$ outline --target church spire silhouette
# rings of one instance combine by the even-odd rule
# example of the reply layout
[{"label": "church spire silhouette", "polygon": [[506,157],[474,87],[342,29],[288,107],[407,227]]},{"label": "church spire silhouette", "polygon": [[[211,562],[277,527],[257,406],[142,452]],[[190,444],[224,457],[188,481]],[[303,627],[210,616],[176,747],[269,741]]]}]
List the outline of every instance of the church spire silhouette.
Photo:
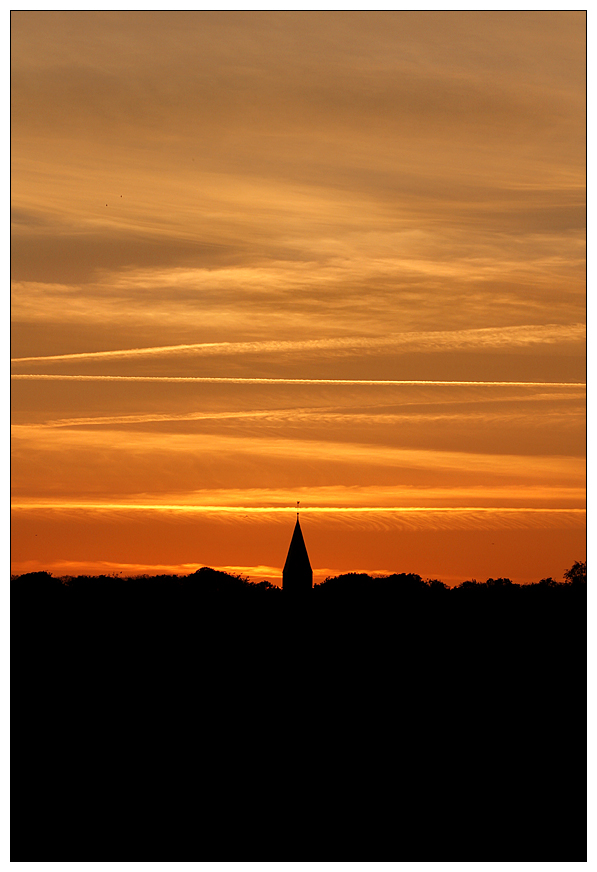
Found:
[{"label": "church spire silhouette", "polygon": [[299,520],[299,502],[297,502],[297,518],[283,571],[283,580],[282,589],[294,593],[298,593],[312,589],[313,581],[313,575]]}]

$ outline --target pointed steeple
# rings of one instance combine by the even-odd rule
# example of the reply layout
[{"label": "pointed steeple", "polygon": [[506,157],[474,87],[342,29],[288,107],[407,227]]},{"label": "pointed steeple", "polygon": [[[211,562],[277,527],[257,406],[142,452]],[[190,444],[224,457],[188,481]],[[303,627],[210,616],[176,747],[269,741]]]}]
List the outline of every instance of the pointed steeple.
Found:
[{"label": "pointed steeple", "polygon": [[300,592],[312,589],[313,575],[297,512],[297,518],[294,530],[283,571],[283,590],[294,592]]}]

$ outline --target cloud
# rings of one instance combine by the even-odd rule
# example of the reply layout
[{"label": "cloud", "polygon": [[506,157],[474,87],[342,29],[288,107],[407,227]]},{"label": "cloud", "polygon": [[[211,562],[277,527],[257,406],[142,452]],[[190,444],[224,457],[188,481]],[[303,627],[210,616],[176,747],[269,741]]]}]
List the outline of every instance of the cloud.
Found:
[{"label": "cloud", "polygon": [[[418,411],[415,404],[401,412],[377,412],[372,404],[357,412],[323,407],[309,408],[297,407],[285,409],[272,408],[263,410],[241,410],[182,413],[184,414],[157,412],[106,416],[78,417],[52,419],[32,426],[50,428],[132,426],[142,424],[176,424],[193,422],[262,421],[266,423],[335,424],[363,424],[371,428],[378,428],[382,425],[448,423],[477,424],[484,422],[499,425],[528,422],[529,414],[527,404],[531,398],[524,398],[524,408],[509,410],[501,408],[473,411],[468,403],[460,412],[449,408],[432,411]],[[540,427],[556,421],[561,425],[578,426],[578,418],[585,415],[584,405],[572,408],[567,402],[564,407],[535,410],[533,414],[533,423]],[[18,427],[25,428],[30,425],[14,424]],[[569,395],[559,399],[570,400]]]},{"label": "cloud", "polygon": [[217,512],[220,507],[226,512],[242,512],[251,508],[261,513],[291,513],[295,511],[296,499],[300,500],[301,512],[340,511],[362,510],[366,512],[400,511],[412,508],[418,510],[440,508],[448,510],[469,510],[471,506],[487,509],[513,508],[520,510],[529,508],[566,510],[574,508],[584,510],[586,493],[582,486],[574,486],[519,482],[515,490],[507,484],[479,484],[436,486],[379,485],[327,486],[283,488],[207,488],[170,492],[137,494],[133,503],[128,497],[111,498],[107,496],[102,500],[65,498],[57,501],[55,497],[24,496],[15,498],[13,506],[20,509],[63,507],[108,507],[123,508],[132,506],[157,511],[198,511]]},{"label": "cloud", "polygon": [[116,270],[138,266],[160,268],[172,264],[190,263],[211,266],[234,262],[240,258],[238,251],[230,245],[148,235],[144,236],[138,232],[120,228],[114,231],[34,233],[21,234],[13,232],[11,240],[11,273],[14,281],[83,283],[104,270]]},{"label": "cloud", "polygon": [[[478,126],[502,138],[510,131],[557,123],[571,113],[566,98],[576,97],[577,80],[585,75],[578,47],[584,42],[583,17],[568,11],[556,19],[543,11],[515,17],[493,12],[435,16],[423,13],[358,15],[274,13],[240,13],[233,19],[215,12],[162,13],[159,18],[147,13],[88,14],[81,20],[38,13],[34,21],[14,16],[13,59],[20,102],[34,97],[43,111],[45,125],[55,120],[67,124],[71,133],[91,125],[91,134],[101,129],[92,110],[96,105],[118,134],[133,121],[150,132],[160,123],[196,130],[198,116],[211,132],[233,122],[243,128],[299,130],[312,125],[368,130],[372,125],[391,131],[400,126],[412,135],[411,118],[427,133],[432,124],[445,135],[464,126],[471,135]],[[545,118],[544,103],[549,99],[555,118]],[[115,136],[108,128],[103,137]],[[478,62],[481,44],[483,63]]]},{"label": "cloud", "polygon": [[[259,320],[263,305],[283,311],[309,333],[326,317],[348,331],[364,319],[377,330],[388,320],[420,328],[440,317],[484,325],[495,322],[496,308],[487,295],[487,282],[501,282],[499,316],[521,323],[520,312],[561,312],[563,291],[582,294],[584,181],[584,18],[573,13],[481,14],[239,14],[233,19],[214,13],[43,15],[13,16],[14,201],[17,214],[13,262],[14,278],[93,283],[101,269],[111,274],[65,312],[57,298],[15,307],[16,317],[51,319],[177,323],[210,324],[236,329],[230,310],[243,322]],[[541,282],[539,304],[527,296]],[[187,284],[172,273],[189,268]]]},{"label": "cloud", "polygon": [[[477,453],[413,448],[353,442],[215,433],[171,433],[113,430],[54,429],[32,425],[13,426],[13,447],[16,454],[39,452],[49,455],[65,453],[73,464],[77,454],[80,465],[99,451],[101,465],[114,465],[114,472],[129,457],[131,478],[134,464],[146,472],[175,458],[182,478],[186,475],[184,468],[189,464],[197,470],[192,480],[196,481],[202,468],[211,469],[215,475],[234,477],[245,462],[247,473],[258,471],[249,464],[259,461],[264,476],[268,464],[288,463],[288,473],[304,468],[325,470],[325,464],[345,466],[344,475],[360,478],[365,467],[384,469],[387,476],[403,469],[403,476],[421,470],[436,486],[442,483],[433,477],[443,473],[485,477],[484,482],[489,485],[501,478],[520,481],[584,482],[585,463],[582,457]],[[98,461],[91,460],[88,475],[92,475]]]},{"label": "cloud", "polygon": [[535,387],[539,386],[584,388],[586,384],[578,382],[527,382],[505,381],[459,381],[413,380],[355,379],[322,379],[239,377],[162,376],[79,375],[49,374],[12,374],[10,378],[16,380],[87,381],[193,383],[232,384],[260,384],[333,385],[396,386],[410,385],[417,386],[483,386],[506,387]]},{"label": "cloud", "polygon": [[[336,243],[314,251],[316,234],[305,240],[292,236],[268,245],[250,235],[228,241],[224,231],[219,247],[208,239],[200,245],[165,233],[128,250],[129,233],[111,240],[96,260],[93,253],[53,255],[51,239],[39,263],[49,282],[13,282],[13,321],[106,325],[126,325],[130,331],[142,327],[179,332],[177,337],[192,332],[206,338],[219,330],[218,338],[266,340],[274,334],[283,340],[329,338],[366,333],[375,336],[408,332],[431,332],[441,323],[445,330],[490,329],[528,325],[579,323],[585,318],[584,281],[584,252],[571,243],[562,252],[561,239],[504,247],[503,240],[484,249],[477,235],[475,254],[463,240],[432,239],[419,250],[408,238],[376,241],[363,232],[360,240],[338,225]],[[113,252],[122,252],[121,264],[135,261],[135,251],[147,251],[153,267],[117,269],[117,254],[112,268],[107,269]],[[53,290],[54,285],[74,285],[68,308],[64,306],[64,295]],[[35,262],[35,242],[30,240],[23,248],[24,262]],[[81,263],[87,279],[100,262],[107,270],[84,283],[77,264]],[[158,266],[160,259],[172,263],[171,267]]]},{"label": "cloud", "polygon": [[549,324],[448,331],[407,332],[383,336],[341,337],[318,339],[199,343],[53,355],[12,358],[13,363],[77,360],[180,354],[207,355],[262,353],[303,353],[311,351],[355,352],[390,348],[394,351],[447,350],[490,348],[513,348],[564,343],[583,343],[586,336],[585,324]]},{"label": "cloud", "polygon": [[[586,510],[578,508],[480,507],[476,506],[452,507],[333,507],[324,506],[301,509],[301,514],[315,524],[317,518],[325,519],[326,525],[348,525],[351,529],[406,530],[516,530],[582,528],[586,525]],[[40,500],[36,502],[15,502],[11,508],[20,514],[65,514],[80,517],[87,515],[106,518],[113,516],[125,515],[131,518],[137,515],[156,514],[162,516],[205,516],[216,518],[221,522],[250,523],[257,521],[268,524],[293,516],[297,510],[293,507],[213,506],[165,505],[161,503],[154,505],[131,503],[99,503],[62,500],[53,502]]]}]

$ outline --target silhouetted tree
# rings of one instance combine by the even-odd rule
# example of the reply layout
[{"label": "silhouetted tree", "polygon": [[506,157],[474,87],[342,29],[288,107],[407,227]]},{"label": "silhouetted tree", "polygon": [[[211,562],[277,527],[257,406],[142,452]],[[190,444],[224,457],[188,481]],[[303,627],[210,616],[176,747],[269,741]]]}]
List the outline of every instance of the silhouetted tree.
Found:
[{"label": "silhouetted tree", "polygon": [[352,598],[358,596],[363,596],[371,591],[372,578],[368,575],[363,573],[347,573],[332,577],[328,577],[322,582],[315,585],[314,589],[319,597],[323,595],[327,598],[331,595],[344,597],[348,596]]},{"label": "silhouetted tree", "polygon": [[51,572],[43,571],[37,571],[23,574],[14,578],[21,584],[27,584],[30,589],[56,589],[62,586],[62,582],[59,578],[55,578]]},{"label": "silhouetted tree", "polygon": [[474,590],[486,587],[475,579],[470,580],[465,580],[455,587],[455,589],[462,590]]},{"label": "silhouetted tree", "polygon": [[280,592],[281,588],[265,580],[262,581],[257,583],[251,583],[249,582],[251,590],[262,593],[269,592]]},{"label": "silhouetted tree", "polygon": [[16,600],[27,599],[32,605],[54,601],[65,593],[65,587],[60,579],[52,576],[52,573],[45,571],[38,571],[24,574],[13,579],[11,585],[11,594]]},{"label": "silhouetted tree", "polygon": [[425,586],[435,591],[444,590],[449,590],[449,586],[437,579],[427,579],[425,582]]},{"label": "silhouetted tree", "polygon": [[489,588],[497,589],[495,588],[511,590],[518,589],[520,585],[511,581],[509,578],[503,578],[502,577],[495,579],[491,578],[487,579],[486,585]]},{"label": "silhouetted tree", "polygon": [[563,574],[567,584],[572,584],[577,585],[586,584],[587,580],[586,567],[586,561],[582,562],[576,561],[571,568]]},{"label": "silhouetted tree", "polygon": [[548,577],[540,580],[537,584],[539,586],[552,588],[560,586],[552,577]]},{"label": "silhouetted tree", "polygon": [[425,583],[420,575],[413,573],[397,573],[378,578],[379,586],[387,589],[389,588],[396,592],[402,593],[420,591],[425,589]]},{"label": "silhouetted tree", "polygon": [[207,567],[201,567],[199,570],[187,576],[184,582],[184,587],[196,593],[214,595],[233,595],[245,590],[249,583],[248,579],[239,574],[235,575],[224,572]]}]

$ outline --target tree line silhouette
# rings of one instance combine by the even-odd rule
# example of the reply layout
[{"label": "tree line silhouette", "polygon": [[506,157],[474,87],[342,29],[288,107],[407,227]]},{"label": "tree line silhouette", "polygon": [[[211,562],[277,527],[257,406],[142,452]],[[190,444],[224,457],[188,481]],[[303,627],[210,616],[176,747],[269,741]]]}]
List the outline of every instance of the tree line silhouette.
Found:
[{"label": "tree line silhouette", "polygon": [[468,580],[453,588],[410,572],[377,577],[353,572],[325,579],[305,599],[289,597],[277,586],[204,567],[189,575],[53,577],[48,571],[15,576],[11,586],[11,861],[230,861],[579,862],[586,861],[586,563],[576,561],[559,583],[550,577],[524,586],[507,579]]},{"label": "tree line silhouette", "polygon": [[[263,600],[266,596],[269,600],[283,595],[281,588],[267,581],[253,582],[245,576],[203,567],[189,575],[167,574],[155,575],[141,574],[126,576],[116,574],[93,576],[86,575],[55,577],[50,572],[40,571],[11,576],[12,594],[18,599],[20,595],[44,597],[62,594],[67,595],[74,602],[86,596],[103,597],[144,597],[148,600],[161,597],[203,598],[209,600],[219,598],[229,601],[239,598]],[[579,590],[586,586],[586,562],[577,561],[565,573],[561,583],[549,576],[535,583],[519,584],[508,578],[489,578],[484,583],[471,578],[451,588],[439,579],[424,579],[416,573],[395,573],[388,575],[372,575],[352,572],[329,577],[313,587],[313,602],[330,598],[363,597],[408,597],[414,594],[429,596],[459,596],[464,592],[486,592],[491,594],[519,592],[524,595],[538,596],[547,591]]]}]

